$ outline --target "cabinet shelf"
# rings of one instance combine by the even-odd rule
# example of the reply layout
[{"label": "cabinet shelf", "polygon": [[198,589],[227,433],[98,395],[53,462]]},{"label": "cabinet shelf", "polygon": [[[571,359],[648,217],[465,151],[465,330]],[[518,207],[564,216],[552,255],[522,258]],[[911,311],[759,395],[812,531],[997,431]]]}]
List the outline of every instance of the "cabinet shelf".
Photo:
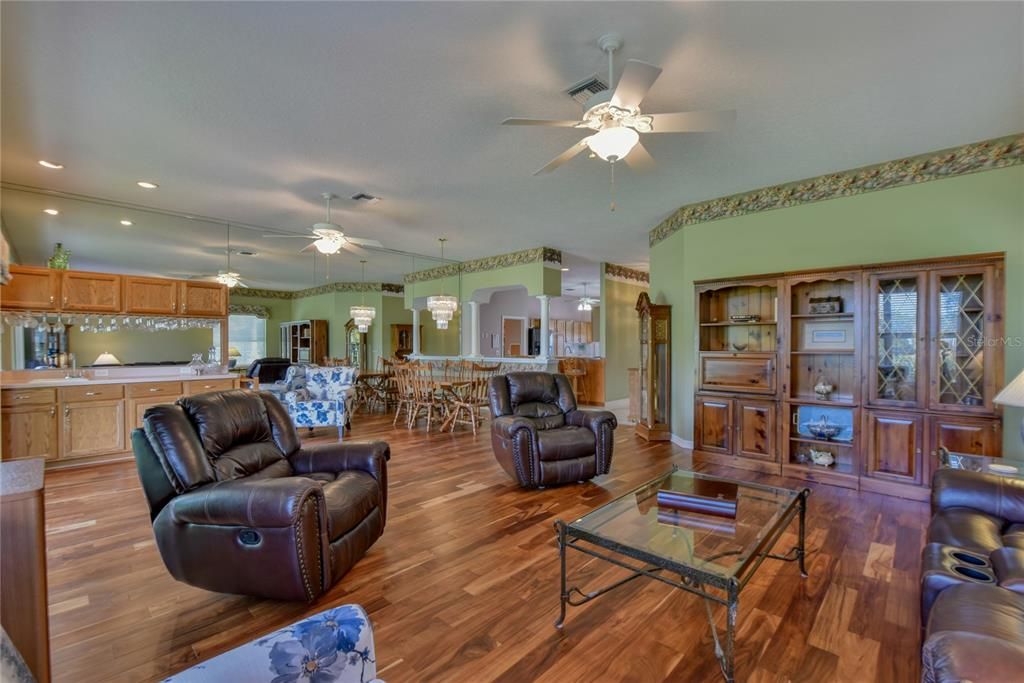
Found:
[{"label": "cabinet shelf", "polygon": [[795,350],[790,352],[791,355],[851,355],[855,354],[855,350],[851,349],[844,349],[840,350]]},{"label": "cabinet shelf", "polygon": [[791,314],[789,318],[798,319],[827,320],[851,320],[855,317],[855,312],[839,312],[841,313],[819,314]]},{"label": "cabinet shelf", "polygon": [[741,322],[723,321],[701,322],[700,327],[721,327],[744,326],[773,326],[777,324],[777,321],[773,320],[763,320],[761,321],[749,321]]},{"label": "cabinet shelf", "polygon": [[797,442],[825,446],[835,446],[851,448],[853,447],[853,443],[849,441],[831,441],[820,439],[815,439],[810,437],[796,436],[791,436],[789,440]]},{"label": "cabinet shelf", "polygon": [[853,408],[858,407],[858,403],[851,400],[823,400],[806,396],[801,396],[797,395],[785,399],[788,403],[796,405],[810,405],[843,408]]}]

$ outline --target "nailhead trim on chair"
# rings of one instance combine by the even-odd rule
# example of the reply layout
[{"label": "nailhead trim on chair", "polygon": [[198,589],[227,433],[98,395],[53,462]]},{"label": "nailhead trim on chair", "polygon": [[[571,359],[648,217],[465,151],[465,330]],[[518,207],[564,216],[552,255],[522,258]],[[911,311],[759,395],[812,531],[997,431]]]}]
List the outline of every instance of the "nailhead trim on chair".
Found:
[{"label": "nailhead trim on chair", "polygon": [[[302,527],[302,521],[305,517],[305,511],[310,502],[315,502],[315,496],[311,496],[306,499],[301,508],[302,512],[297,518],[294,526],[296,534],[296,545],[299,563],[308,603],[314,601],[314,594],[310,583],[307,569],[305,565],[304,556],[304,547]],[[320,575],[322,578],[322,569],[320,553],[317,553],[317,568]],[[317,524],[317,528],[320,529],[320,522],[319,507],[317,504],[316,508]]]},{"label": "nailhead trim on chair", "polygon": [[[531,485],[534,483],[532,467],[532,457],[528,461],[529,472],[529,479],[523,469],[521,450],[519,444],[518,433],[523,430],[519,428],[512,436],[513,458],[520,481],[526,485]],[[532,440],[530,445],[531,457],[532,455]]]}]

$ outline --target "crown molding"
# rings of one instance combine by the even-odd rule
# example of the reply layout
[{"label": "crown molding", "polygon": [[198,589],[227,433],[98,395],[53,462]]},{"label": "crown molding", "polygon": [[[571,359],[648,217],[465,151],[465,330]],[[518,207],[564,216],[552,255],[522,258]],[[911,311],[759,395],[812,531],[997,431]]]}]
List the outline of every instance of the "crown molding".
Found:
[{"label": "crown molding", "polygon": [[237,296],[289,300],[299,299],[327,293],[340,292],[380,292],[386,295],[404,295],[404,285],[388,283],[336,282],[302,290],[290,291],[250,288],[240,291],[232,292]]},{"label": "crown molding", "polygon": [[649,232],[649,243],[652,247],[686,226],[844,197],[1012,166],[1024,163],[1024,132],[939,151],[830,174],[682,206]]},{"label": "crown molding", "polygon": [[604,274],[606,278],[631,284],[640,284],[644,286],[649,286],[649,273],[619,265],[605,262],[604,265]]},{"label": "crown molding", "polygon": [[467,273],[483,272],[520,265],[539,262],[547,264],[560,265],[562,261],[562,251],[547,247],[539,247],[531,249],[441,266],[422,271],[406,274],[404,278],[404,283],[408,284],[445,278]]}]

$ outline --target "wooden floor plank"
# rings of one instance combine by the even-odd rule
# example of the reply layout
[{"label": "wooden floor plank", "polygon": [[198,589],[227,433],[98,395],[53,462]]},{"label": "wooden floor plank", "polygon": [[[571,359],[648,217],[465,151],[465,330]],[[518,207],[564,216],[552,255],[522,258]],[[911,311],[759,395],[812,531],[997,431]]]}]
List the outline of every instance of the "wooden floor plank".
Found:
[{"label": "wooden floor plank", "polygon": [[[165,571],[156,548],[134,466],[129,462],[47,473],[46,499],[52,651],[56,682],[154,681],[316,611],[348,602],[363,604],[373,621],[380,671],[389,683],[417,681],[714,681],[719,676],[702,600],[658,583],[637,580],[583,607],[570,609],[564,632],[552,627],[558,611],[558,566],[553,521],[575,518],[675,465],[692,468],[689,452],[667,443],[645,443],[626,425],[617,430],[612,473],[589,483],[529,492],[518,488],[493,461],[488,431],[441,434],[391,427],[390,417],[359,415],[352,439],[380,438],[391,442],[389,510],[386,533],[341,582],[313,606],[210,593],[175,582]],[[740,596],[736,677],[742,681],[908,681],[919,677],[916,574],[928,505],[816,484],[809,500],[807,532],[810,578],[802,580],[792,563],[766,562]],[[624,571],[594,558],[572,557],[572,575],[582,586],[595,587],[622,576]],[[700,470],[798,488],[804,483],[703,464]],[[331,430],[318,430],[309,440],[331,440]],[[792,530],[783,537],[780,548],[795,542]]]}]

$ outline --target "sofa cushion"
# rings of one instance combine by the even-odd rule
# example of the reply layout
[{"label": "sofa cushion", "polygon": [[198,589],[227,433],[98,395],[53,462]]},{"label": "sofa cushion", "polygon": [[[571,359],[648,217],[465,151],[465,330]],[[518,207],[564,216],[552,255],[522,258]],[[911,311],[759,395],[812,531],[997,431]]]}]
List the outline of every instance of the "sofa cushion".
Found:
[{"label": "sofa cushion", "polygon": [[1024,596],[997,586],[971,583],[950,587],[939,595],[932,607],[927,627],[929,637],[944,631],[972,633],[1024,644]]},{"label": "sofa cushion", "polygon": [[320,482],[323,488],[328,518],[328,537],[333,541],[359,525],[381,502],[380,484],[369,474],[361,471],[342,471],[336,475],[320,473],[305,476]]},{"label": "sofa cushion", "polygon": [[1024,647],[1018,642],[1007,642],[988,636],[970,633],[943,631],[927,639],[922,650],[922,683],[1004,683],[1020,679],[1021,672],[1024,668]]},{"label": "sofa cushion", "polygon": [[571,426],[537,432],[537,437],[540,461],[555,461],[573,459],[593,455],[596,449],[595,436],[591,430],[573,426]]},{"label": "sofa cushion", "polygon": [[954,507],[940,510],[934,515],[929,525],[927,541],[931,543],[938,543],[973,550],[986,554],[1003,546],[1002,529],[1005,522],[1000,518],[965,507]]}]

